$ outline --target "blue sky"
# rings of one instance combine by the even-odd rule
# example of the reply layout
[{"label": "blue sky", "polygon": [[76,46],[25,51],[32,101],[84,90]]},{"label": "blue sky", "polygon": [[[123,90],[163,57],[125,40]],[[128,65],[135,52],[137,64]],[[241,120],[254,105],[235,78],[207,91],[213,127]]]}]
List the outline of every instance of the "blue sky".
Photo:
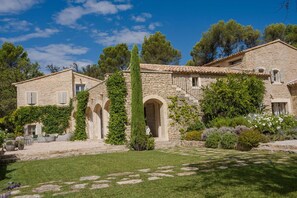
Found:
[{"label": "blue sky", "polygon": [[124,42],[131,47],[134,43],[141,44],[144,37],[160,30],[172,42],[173,46],[182,52],[182,59],[180,64],[185,64],[190,58],[190,52],[195,43],[201,38],[202,33],[208,29],[210,25],[222,20],[234,19],[244,25],[250,25],[262,31],[268,24],[282,22],[288,24],[297,23],[297,5],[293,4],[289,11],[280,8],[283,0],[0,0],[0,42],[8,41],[23,46],[28,52],[31,60],[39,62],[43,69],[48,63],[60,66],[68,66],[75,61],[80,66],[98,62],[98,58],[104,47]]}]

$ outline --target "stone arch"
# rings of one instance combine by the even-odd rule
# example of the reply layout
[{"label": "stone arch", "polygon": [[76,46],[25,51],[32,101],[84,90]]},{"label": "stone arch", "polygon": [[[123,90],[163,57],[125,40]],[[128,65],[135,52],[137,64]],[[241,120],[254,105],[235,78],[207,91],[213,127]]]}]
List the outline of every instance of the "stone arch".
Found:
[{"label": "stone arch", "polygon": [[92,111],[90,107],[87,107],[86,112],[86,132],[89,139],[93,139],[93,115]]},{"label": "stone arch", "polygon": [[102,112],[102,108],[100,104],[96,104],[93,111],[93,121],[94,131],[93,138],[96,139],[102,139],[104,138],[103,131],[103,123],[102,125],[103,120],[102,117],[103,119]]},{"label": "stone arch", "polygon": [[165,100],[161,97],[157,95],[151,95],[143,98],[143,100],[145,111],[146,123],[150,130],[153,136],[159,139],[166,140],[168,140],[168,117],[167,113],[168,107],[166,100]]},{"label": "stone arch", "polygon": [[107,100],[104,104],[103,109],[102,113],[103,111],[103,135],[105,138],[108,132],[108,124],[109,120],[110,104],[110,100]]}]

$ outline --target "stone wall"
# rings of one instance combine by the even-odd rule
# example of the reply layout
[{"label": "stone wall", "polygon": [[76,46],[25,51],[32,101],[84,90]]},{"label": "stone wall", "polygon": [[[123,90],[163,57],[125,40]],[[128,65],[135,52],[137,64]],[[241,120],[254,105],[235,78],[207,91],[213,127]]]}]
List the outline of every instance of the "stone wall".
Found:
[{"label": "stone wall", "polygon": [[[93,87],[101,81],[79,74],[75,73],[71,70],[68,70],[60,72],[51,74],[47,76],[39,77],[35,79],[30,80],[18,83],[17,86],[17,107],[24,106],[29,106],[27,99],[27,92],[35,92],[37,96],[36,98],[36,102],[35,106],[56,105],[68,105],[71,97],[72,99],[75,95],[75,84],[86,84],[86,87]],[[62,92],[67,92],[67,99],[65,104],[59,104],[58,95]]]}]

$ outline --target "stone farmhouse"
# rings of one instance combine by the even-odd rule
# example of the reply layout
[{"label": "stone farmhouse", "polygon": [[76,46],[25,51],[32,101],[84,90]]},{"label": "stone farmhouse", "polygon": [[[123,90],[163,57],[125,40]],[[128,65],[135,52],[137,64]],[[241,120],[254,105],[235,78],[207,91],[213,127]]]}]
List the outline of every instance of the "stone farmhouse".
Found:
[{"label": "stone farmhouse", "polygon": [[[201,98],[201,88],[229,74],[240,74],[245,73],[249,75],[254,75],[260,78],[264,81],[266,88],[264,103],[267,107],[268,111],[274,114],[290,114],[297,115],[297,49],[290,45],[279,40],[257,46],[232,55],[225,58],[219,59],[200,67],[145,64],[141,64],[141,70],[143,93],[143,100],[145,111],[146,122],[157,142],[158,141],[170,141],[172,142],[180,140],[180,134],[177,128],[171,125],[168,107],[170,103],[169,96],[177,96],[185,98],[191,104],[198,105]],[[105,82],[76,73],[70,70],[66,70],[14,84],[17,88],[17,99],[18,107],[32,105],[67,105],[70,98],[74,98],[74,107],[75,107],[75,97],[76,93],[82,90],[88,90],[89,94],[88,106],[86,112],[87,133],[89,139],[103,140],[106,136],[108,132],[108,125],[110,102],[108,98]],[[124,71],[128,93],[126,107],[129,120],[131,117],[131,92],[130,71]],[[25,127],[26,133],[31,134],[41,134],[41,124],[37,123],[33,123]],[[74,130],[74,126],[75,108],[73,110],[69,132]],[[130,128],[128,125],[126,132],[129,138]]]}]

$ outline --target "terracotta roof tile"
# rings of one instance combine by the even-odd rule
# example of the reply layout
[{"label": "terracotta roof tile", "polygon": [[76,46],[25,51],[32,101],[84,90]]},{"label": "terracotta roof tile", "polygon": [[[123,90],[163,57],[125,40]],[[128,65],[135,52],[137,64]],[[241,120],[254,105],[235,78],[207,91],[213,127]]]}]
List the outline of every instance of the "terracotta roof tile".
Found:
[{"label": "terracotta roof tile", "polygon": [[154,71],[163,71],[176,73],[195,74],[195,73],[200,74],[243,74],[243,73],[260,76],[268,76],[271,74],[265,73],[256,73],[252,71],[248,70],[237,70],[229,68],[221,67],[212,67],[192,66],[184,66],[170,65],[150,64],[140,64],[141,69],[145,70]]}]

